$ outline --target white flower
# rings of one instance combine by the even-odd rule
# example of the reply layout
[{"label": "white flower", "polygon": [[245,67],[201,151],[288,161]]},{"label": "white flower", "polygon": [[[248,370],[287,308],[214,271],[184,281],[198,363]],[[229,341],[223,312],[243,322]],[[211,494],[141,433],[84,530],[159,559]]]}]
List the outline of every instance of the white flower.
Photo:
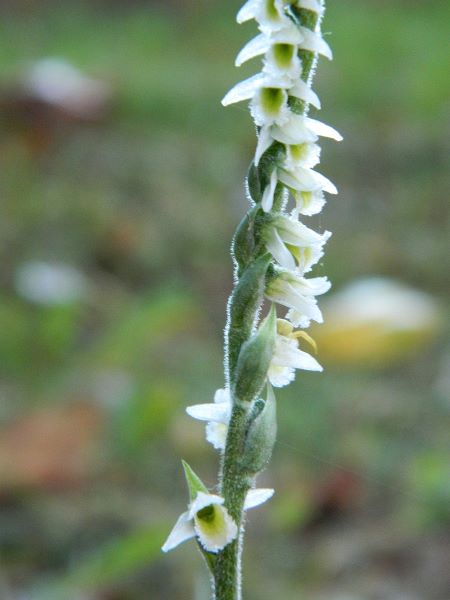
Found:
[{"label": "white flower", "polygon": [[300,369],[314,371],[323,371],[321,365],[309,354],[299,349],[299,338],[303,337],[309,342],[314,344],[313,340],[303,332],[295,332],[292,324],[283,319],[277,319],[277,334],[275,344],[275,351],[268,370],[268,377],[271,384],[275,387],[282,387],[289,384],[295,377],[295,369]]},{"label": "white flower", "polygon": [[316,142],[319,137],[327,137],[339,141],[343,139],[341,135],[333,128],[315,119],[302,115],[297,114],[290,112],[289,119],[283,126],[275,126],[271,128],[271,134],[272,138],[285,144],[301,144],[307,142]]},{"label": "white flower", "polygon": [[327,178],[318,172],[298,166],[294,169],[290,171],[282,168],[278,170],[278,178],[281,182],[292,190],[303,191],[313,191],[322,190],[331,194],[338,194],[337,190],[334,184]]},{"label": "white flower", "polygon": [[242,23],[249,20],[254,19],[258,22],[261,31],[268,33],[273,32],[288,26],[291,22],[284,10],[285,4],[284,0],[248,0],[241,8],[237,15],[237,22]]},{"label": "white flower", "polygon": [[272,44],[278,44],[298,45],[304,38],[297,27],[289,20],[289,26],[269,35],[262,33],[249,41],[242,49],[236,58],[235,65],[239,67],[245,62],[255,57],[265,54],[269,51]]},{"label": "white flower", "polygon": [[180,516],[162,548],[165,553],[184,541],[197,536],[200,543],[206,551],[216,553],[226,546],[237,536],[238,528],[225,507],[223,507],[224,499],[219,496],[198,491],[196,498],[190,504],[188,510]]},{"label": "white flower", "polygon": [[[222,549],[238,536],[238,527],[224,506],[224,499],[220,496],[199,491],[196,497],[190,504],[187,511],[180,516],[162,548],[165,553],[174,548],[184,541],[197,536],[200,543],[206,551],[216,553]],[[274,489],[252,489],[247,494],[245,501],[244,510],[253,508],[267,501],[274,493]]]},{"label": "white flower", "polygon": [[321,174],[312,170],[298,166],[290,171],[284,168],[275,168],[271,175],[270,183],[264,190],[262,201],[262,207],[265,212],[269,212],[273,207],[274,194],[277,182],[279,181],[293,192],[294,198],[300,192],[309,192],[320,193],[323,191],[333,194],[337,194],[337,189],[331,181]]},{"label": "white flower", "polygon": [[288,96],[286,89],[279,87],[261,87],[255,93],[250,104],[250,111],[256,125],[263,126],[274,124],[282,125],[288,120],[290,111],[287,104]]},{"label": "white flower", "polygon": [[318,189],[313,191],[293,191],[293,195],[296,202],[296,206],[292,213],[292,217],[298,217],[299,214],[309,216],[320,213],[325,203],[324,195],[322,189]]},{"label": "white flower", "polygon": [[287,170],[291,171],[298,167],[308,168],[312,168],[320,162],[320,157],[321,149],[319,145],[314,143],[302,143],[304,144],[290,145],[286,145],[286,158],[285,165]]},{"label": "white flower", "polygon": [[251,100],[250,109],[256,124],[260,126],[266,126],[275,124],[282,125],[289,120],[290,112],[287,105],[288,94],[286,90],[291,86],[291,82],[287,77],[279,76],[275,76],[265,73],[260,73],[245,80],[239,83],[230,90],[222,100],[224,106],[247,100]]},{"label": "white flower", "polygon": [[302,66],[298,54],[298,46],[293,44],[279,42],[272,44],[266,54],[265,58],[263,71],[272,74],[284,74],[293,79],[299,78],[301,73]]},{"label": "white flower", "polygon": [[317,233],[303,224],[290,217],[279,215],[268,224],[263,231],[263,236],[265,240],[267,248],[282,267],[289,270],[293,270],[297,269],[297,272],[302,274],[309,271],[314,264],[320,259],[323,254],[323,246],[332,234],[327,231],[322,234]]},{"label": "white flower", "polygon": [[[304,144],[309,144],[317,142],[320,136],[342,141],[342,136],[335,129],[315,119],[310,118],[303,115],[299,115],[289,111],[286,122],[282,124],[276,124],[263,126],[260,131],[258,137],[258,142],[254,160],[256,167],[262,155],[270,146],[275,140],[286,145],[298,146]],[[297,97],[301,98],[300,93],[300,89],[304,84],[298,84]],[[297,88],[289,89],[289,95],[294,95],[292,90]],[[306,101],[311,103],[311,97]]]},{"label": "white flower", "polygon": [[231,399],[229,390],[225,389],[218,389],[215,394],[214,399],[214,403],[194,405],[186,408],[187,414],[193,418],[203,421],[207,421],[206,430],[206,438],[216,449],[223,450],[225,446],[228,429],[228,425],[231,414]]},{"label": "white flower", "polygon": [[323,321],[322,313],[317,305],[316,296],[324,293],[330,289],[331,285],[326,277],[319,277],[307,279],[291,271],[279,269],[276,276],[268,285],[266,289],[266,297],[271,300],[291,309],[288,315],[289,320],[296,326],[307,327],[312,319],[321,324]]},{"label": "white flower", "polygon": [[328,44],[324,41],[319,32],[314,32],[309,29],[305,27],[299,26],[298,28],[303,38],[300,46],[302,49],[310,51],[324,56],[330,60],[332,59],[332,52]]}]

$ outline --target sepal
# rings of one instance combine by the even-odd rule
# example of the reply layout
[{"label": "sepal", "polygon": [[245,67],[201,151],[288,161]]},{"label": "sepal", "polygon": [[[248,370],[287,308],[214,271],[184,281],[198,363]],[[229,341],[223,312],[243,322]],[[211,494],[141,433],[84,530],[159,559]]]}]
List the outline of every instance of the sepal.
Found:
[{"label": "sepal", "polygon": [[248,340],[251,335],[254,326],[255,316],[263,300],[265,285],[266,273],[272,258],[270,254],[266,253],[255,260],[246,268],[234,290],[230,300],[229,328],[227,334],[227,341],[228,345],[230,381],[233,382],[235,378],[235,372],[241,345]]},{"label": "sepal", "polygon": [[254,475],[263,470],[270,460],[276,439],[277,430],[276,413],[276,401],[271,385],[267,383],[267,397],[264,403],[260,398],[256,403],[250,417],[251,420],[245,442],[243,457],[241,464],[241,469],[248,474]]},{"label": "sepal", "polygon": [[272,306],[271,310],[254,335],[246,342],[242,346],[237,363],[236,374],[234,389],[234,397],[241,402],[251,402],[259,395],[265,384],[268,370],[273,355],[276,335],[276,315],[275,308]]},{"label": "sepal", "polygon": [[188,463],[183,460],[182,463],[187,484],[189,492],[191,503],[195,499],[200,492],[205,494],[209,494],[208,490],[200,479],[191,468]]},{"label": "sepal", "polygon": [[255,207],[248,212],[241,221],[234,235],[232,247],[232,254],[237,264],[239,270],[239,274],[241,274],[251,261],[254,256],[255,250],[254,223],[256,213],[258,209]]}]

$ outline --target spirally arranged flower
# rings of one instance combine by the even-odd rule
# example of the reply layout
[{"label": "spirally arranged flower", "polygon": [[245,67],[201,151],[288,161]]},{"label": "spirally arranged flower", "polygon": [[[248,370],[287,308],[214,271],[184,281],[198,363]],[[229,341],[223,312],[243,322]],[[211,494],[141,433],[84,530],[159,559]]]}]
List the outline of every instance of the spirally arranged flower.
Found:
[{"label": "spirally arranged flower", "polygon": [[187,464],[183,462],[190,499],[188,508],[178,519],[162,549],[168,551],[187,539],[195,538],[212,574],[214,600],[240,600],[242,536],[245,511],[267,500],[274,492],[270,489],[254,489],[256,477],[265,469],[271,457],[277,434],[277,405],[273,388],[284,387],[293,381],[298,370],[322,371],[322,367],[308,349],[317,350],[314,341],[305,330],[313,321],[320,323],[324,320],[316,299],[331,288],[327,277],[310,275],[323,256],[325,245],[332,233],[316,231],[305,224],[302,219],[320,213],[325,204],[325,194],[337,194],[336,186],[317,169],[321,153],[319,138],[343,139],[335,129],[309,115],[309,108],[320,109],[321,103],[311,84],[319,54],[331,60],[333,54],[319,31],[324,8],[324,0],[247,0],[238,13],[237,22],[256,21],[260,32],[237,54],[236,67],[262,56],[262,66],[259,72],[234,86],[222,100],[224,106],[247,101],[257,132],[257,144],[246,182],[246,189],[251,206],[236,230],[232,245],[234,284],[228,303],[225,331],[225,387],[216,391],[213,402],[189,406],[186,410],[191,417],[206,423],[206,438],[221,454],[218,493],[211,493]]},{"label": "spirally arranged flower", "polygon": [[[299,217],[315,215],[321,211],[325,203],[325,193],[336,194],[338,190],[331,181],[315,169],[320,160],[319,138],[324,137],[339,141],[343,138],[334,128],[307,115],[308,105],[320,110],[321,104],[317,95],[311,88],[311,80],[318,54],[331,60],[332,51],[319,32],[324,3],[317,0],[248,0],[239,12],[237,18],[239,23],[255,19],[261,32],[243,47],[237,56],[236,67],[258,56],[263,56],[261,72],[237,84],[224,96],[223,105],[249,100],[251,112],[258,130],[258,141],[253,165],[257,168],[266,154],[276,147],[283,148],[269,162],[269,175],[261,192],[260,206],[271,218],[267,219],[261,233],[266,249],[274,258],[275,269],[267,284],[266,298],[289,309],[286,318],[294,327],[307,328],[311,321],[323,322],[322,314],[317,304],[316,296],[327,292],[331,285],[325,277],[304,278],[323,256],[323,248],[331,232],[317,233],[299,221]],[[273,374],[276,364],[282,370],[283,362],[291,380],[294,368],[312,369],[312,364],[292,359],[296,337],[284,338],[283,344],[278,335],[276,345],[278,354],[271,367]],[[301,24],[300,13],[316,14],[316,24],[313,30]],[[287,194],[294,200],[294,207],[288,215],[285,210]],[[313,65],[306,69],[303,61],[309,53],[313,53]],[[282,203],[276,200],[278,190],[282,190]],[[292,349],[292,353],[280,352],[281,346]],[[272,375],[272,383],[279,381]]]}]

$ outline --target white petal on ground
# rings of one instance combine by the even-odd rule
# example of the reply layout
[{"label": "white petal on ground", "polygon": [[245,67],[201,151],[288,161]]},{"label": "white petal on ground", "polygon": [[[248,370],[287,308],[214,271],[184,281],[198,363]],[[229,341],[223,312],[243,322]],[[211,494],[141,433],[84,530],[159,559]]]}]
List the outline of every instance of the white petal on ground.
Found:
[{"label": "white petal on ground", "polygon": [[68,304],[79,301],[85,298],[89,289],[88,283],[83,274],[71,266],[61,263],[54,263],[39,261],[31,261],[21,264],[15,274],[15,287],[18,294],[27,300],[38,304],[57,305]]},{"label": "white petal on ground", "polygon": [[244,505],[244,510],[248,510],[258,506],[262,504],[268,500],[272,497],[274,493],[274,489],[262,488],[258,488],[256,489],[251,489],[247,494]]},{"label": "white petal on ground", "polygon": [[162,552],[167,552],[177,546],[184,541],[195,537],[195,529],[188,511],[180,516],[168,537],[162,548]]}]

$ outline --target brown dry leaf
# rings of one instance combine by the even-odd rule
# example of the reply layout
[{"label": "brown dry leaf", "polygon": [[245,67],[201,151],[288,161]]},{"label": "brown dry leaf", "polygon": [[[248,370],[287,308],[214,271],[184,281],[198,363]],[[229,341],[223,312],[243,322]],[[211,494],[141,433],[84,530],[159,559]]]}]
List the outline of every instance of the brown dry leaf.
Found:
[{"label": "brown dry leaf", "polygon": [[15,423],[5,428],[0,434],[0,481],[2,490],[29,487],[62,487],[76,485],[88,475],[92,466],[92,451],[93,443],[98,436],[102,417],[96,407],[84,403],[51,410],[44,410],[23,417]]}]

